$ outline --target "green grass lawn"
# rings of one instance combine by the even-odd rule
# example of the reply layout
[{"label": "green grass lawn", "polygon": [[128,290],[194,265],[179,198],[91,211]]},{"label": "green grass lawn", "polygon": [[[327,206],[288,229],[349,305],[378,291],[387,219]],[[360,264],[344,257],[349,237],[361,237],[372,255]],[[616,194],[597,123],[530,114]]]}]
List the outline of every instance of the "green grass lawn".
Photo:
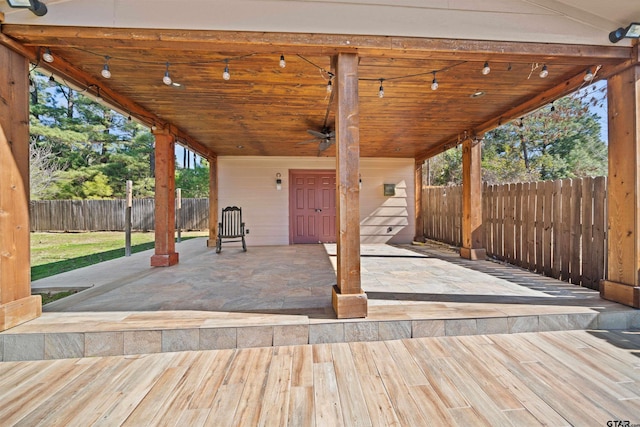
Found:
[{"label": "green grass lawn", "polygon": [[[31,279],[36,280],[64,272],[116,258],[124,256],[125,236],[124,232],[97,232],[75,233],[31,233]],[[132,244],[132,253],[154,248],[154,232],[148,233],[133,233],[131,238]],[[199,232],[182,232],[182,238],[186,239],[208,235],[207,231]]]}]

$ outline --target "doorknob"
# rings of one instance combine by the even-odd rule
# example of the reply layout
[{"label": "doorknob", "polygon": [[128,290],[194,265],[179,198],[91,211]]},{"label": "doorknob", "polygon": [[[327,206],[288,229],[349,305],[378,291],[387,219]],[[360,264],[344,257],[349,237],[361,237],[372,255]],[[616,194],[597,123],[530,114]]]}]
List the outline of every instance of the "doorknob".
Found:
[{"label": "doorknob", "polygon": [[315,209],[315,212],[322,212],[322,209]]}]

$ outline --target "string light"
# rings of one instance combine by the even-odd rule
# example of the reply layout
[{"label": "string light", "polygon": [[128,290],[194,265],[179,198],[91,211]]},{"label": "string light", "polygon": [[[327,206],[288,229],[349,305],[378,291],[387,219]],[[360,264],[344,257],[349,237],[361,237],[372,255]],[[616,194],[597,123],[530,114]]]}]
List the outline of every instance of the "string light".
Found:
[{"label": "string light", "polygon": [[169,62],[166,62],[166,70],[164,76],[162,80],[165,85],[169,85],[168,86],[172,84],[172,80],[170,76],[169,68],[170,64]]},{"label": "string light", "polygon": [[111,74],[108,62],[110,58],[109,56],[105,56],[105,63],[101,72],[101,74],[104,78],[109,79],[111,78]]},{"label": "string light", "polygon": [[230,78],[231,77],[229,71],[228,60],[225,60],[225,66],[224,71],[222,75],[223,79],[228,81]]},{"label": "string light", "polygon": [[30,93],[34,93],[36,91],[36,87],[33,80],[30,77],[29,79],[29,91]]},{"label": "string light", "polygon": [[44,54],[43,52],[42,58],[45,62],[50,63],[54,62],[54,58],[49,48],[46,48]]},{"label": "string light", "polygon": [[327,83],[326,90],[327,93],[331,93],[332,91],[332,80],[331,75]]},{"label": "string light", "polygon": [[539,74],[540,79],[541,78],[545,78],[547,77],[549,73],[547,67],[546,63],[545,65],[543,65],[542,69]]},{"label": "string light", "polygon": [[284,55],[281,55],[280,57],[279,64],[280,68],[284,68],[283,69],[286,67],[286,63]]},{"label": "string light", "polygon": [[488,61],[486,61],[483,66],[482,71],[481,71],[483,75],[488,75],[490,73],[491,69],[489,66],[489,65]]},{"label": "string light", "polygon": [[431,90],[435,91],[436,90],[438,89],[439,85],[436,78],[436,72],[433,72],[433,78],[431,86]]},{"label": "string light", "polygon": [[593,80],[594,76],[592,71],[589,67],[586,71],[584,76],[583,79],[585,82],[589,82],[589,81]]},{"label": "string light", "polygon": [[555,105],[554,107],[554,103],[552,100],[551,105],[550,111],[553,112],[556,110]]},{"label": "string light", "polygon": [[384,92],[383,83],[384,79],[380,79],[380,85],[378,93],[378,97],[380,98],[384,98]]},{"label": "string light", "polygon": [[51,87],[53,87],[57,85],[57,83],[53,75],[53,73],[48,80],[48,85]]},{"label": "string light", "polygon": [[97,92],[96,97],[96,101],[100,102],[101,100],[102,102],[102,99],[100,91],[100,87],[98,85],[96,88]]}]

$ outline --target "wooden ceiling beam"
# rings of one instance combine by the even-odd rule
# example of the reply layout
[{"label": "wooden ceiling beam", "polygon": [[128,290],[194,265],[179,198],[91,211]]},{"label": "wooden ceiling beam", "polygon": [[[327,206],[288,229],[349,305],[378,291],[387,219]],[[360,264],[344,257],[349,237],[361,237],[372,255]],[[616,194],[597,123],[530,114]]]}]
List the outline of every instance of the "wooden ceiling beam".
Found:
[{"label": "wooden ceiling beam", "polygon": [[186,30],[132,29],[17,25],[2,25],[2,32],[26,45],[54,47],[73,47],[89,49],[140,49],[206,51],[215,50],[237,54],[262,53],[275,53],[313,55],[330,55],[350,50],[357,50],[360,57],[372,56],[475,61],[495,60],[518,62],[539,61],[562,61],[575,64],[598,64],[615,63],[629,59],[631,48],[620,46],[596,46],[537,43],[507,42],[386,36],[340,35],[324,34]]},{"label": "wooden ceiling beam", "polygon": [[64,79],[66,84],[77,90],[84,90],[97,96],[97,88],[100,88],[100,94],[104,101],[109,107],[119,111],[124,114],[128,113],[138,121],[150,127],[154,126],[167,129],[176,136],[178,142],[206,158],[211,158],[217,155],[188,134],[171,123],[167,122],[130,99],[104,85],[104,82],[97,79],[67,62],[64,58],[57,56],[52,64],[40,60],[40,49],[23,45],[4,34],[0,33],[0,43],[22,55],[40,68],[50,72]]}]

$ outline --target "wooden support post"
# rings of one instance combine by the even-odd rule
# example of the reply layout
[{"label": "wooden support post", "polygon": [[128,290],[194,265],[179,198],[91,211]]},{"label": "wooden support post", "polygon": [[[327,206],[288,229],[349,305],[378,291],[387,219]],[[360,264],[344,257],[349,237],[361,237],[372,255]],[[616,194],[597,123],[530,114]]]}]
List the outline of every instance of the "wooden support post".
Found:
[{"label": "wooden support post", "polygon": [[424,162],[416,160],[415,163],[414,175],[415,201],[415,233],[414,241],[419,242],[425,242],[426,240],[424,234],[424,217],[422,196],[423,192],[423,166]]},{"label": "wooden support post", "polygon": [[151,266],[164,267],[177,264],[180,259],[175,249],[175,143],[174,136],[165,130],[158,130],[154,132],[155,138],[155,253],[151,258]]},{"label": "wooden support post", "polygon": [[4,102],[0,102],[0,332],[41,316],[41,296],[31,296],[30,279],[29,169],[29,118],[28,59],[0,45],[0,61],[4,70],[0,75],[0,96]]},{"label": "wooden support post", "polygon": [[[640,309],[640,285],[639,281],[640,263],[640,80],[640,66],[637,60],[636,65],[608,79],[608,104],[609,160],[607,206],[608,230],[608,271],[606,279],[600,282],[600,291],[602,298],[617,302]],[[639,59],[637,43],[634,49],[635,59]]]},{"label": "wooden support post", "polygon": [[207,241],[207,247],[216,247],[216,243],[218,232],[218,174],[217,157],[211,157],[209,160],[209,169],[210,167],[209,176],[209,238]]},{"label": "wooden support post", "polygon": [[337,225],[337,285],[333,288],[332,301],[334,310],[338,318],[359,318],[367,316],[367,297],[361,287],[360,255],[359,176],[359,119],[358,96],[358,56],[354,53],[339,53],[335,59],[337,100],[336,122],[337,180],[338,201],[336,209]]},{"label": "wooden support post", "polygon": [[461,257],[473,260],[484,260],[486,257],[486,251],[483,247],[482,200],[481,155],[481,140],[475,139],[467,139],[462,143],[463,155],[463,195],[462,202],[463,206],[462,219],[462,246],[460,250]]}]

